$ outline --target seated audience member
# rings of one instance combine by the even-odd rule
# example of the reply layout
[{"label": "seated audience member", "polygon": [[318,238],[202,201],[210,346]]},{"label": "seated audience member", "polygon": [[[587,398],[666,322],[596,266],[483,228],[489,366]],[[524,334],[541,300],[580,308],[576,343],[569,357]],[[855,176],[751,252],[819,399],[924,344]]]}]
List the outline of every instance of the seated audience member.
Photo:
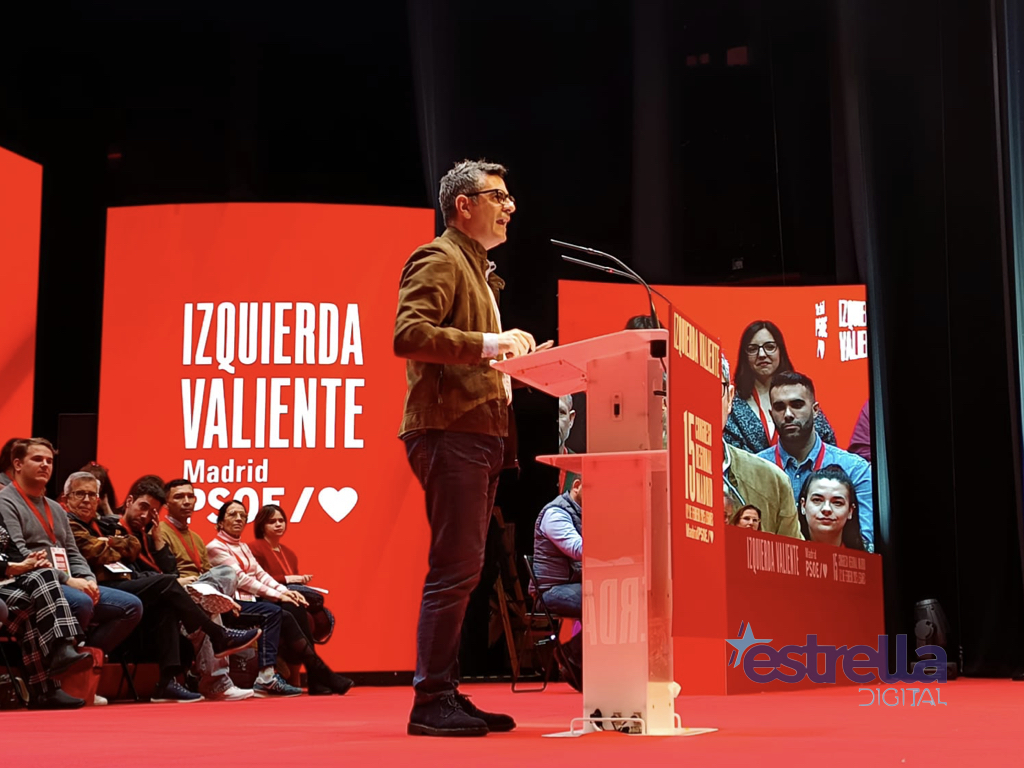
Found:
[{"label": "seated audience member", "polygon": [[96,513],[100,483],[91,473],[79,472],[71,475],[66,483],[68,502],[74,506],[71,512],[71,524],[79,548],[105,585],[133,594],[141,600],[144,607],[143,619],[137,631],[147,648],[152,650],[160,667],[160,677],[152,702],[189,703],[202,700],[203,696],[187,690],[174,678],[184,670],[181,660],[179,621],[189,636],[201,631],[208,638],[216,655],[224,657],[250,646],[256,641],[260,631],[227,629],[213,621],[193,600],[178,581],[175,558],[165,543],[158,527],[152,524],[164,502],[163,487],[149,479],[138,480],[129,491],[120,520],[111,516],[98,517]]},{"label": "seated audience member", "polygon": [[[626,323],[625,330],[635,330],[656,329],[661,328],[660,324],[656,323],[654,318],[649,315],[637,315],[629,318]],[[662,397],[663,447],[667,449],[668,445],[668,439],[667,435],[668,429],[667,422],[668,418],[667,409],[667,397]],[[663,384],[662,389],[667,392],[667,371],[663,376]]]},{"label": "seated audience member", "polygon": [[100,499],[97,512],[101,515],[114,515],[116,510],[119,506],[116,495],[109,474],[109,470],[105,467],[95,462],[91,462],[80,469],[93,475],[100,481]]},{"label": "seated audience member", "polygon": [[799,494],[800,511],[808,540],[829,545],[863,551],[864,547],[858,516],[858,504],[853,482],[839,465],[829,465],[811,473],[807,478]]},{"label": "seated audience member", "polygon": [[[576,412],[573,407],[573,398],[571,394],[558,397],[559,408],[558,413],[558,454],[563,455],[574,453],[566,444],[575,420]],[[559,473],[559,485],[560,493],[564,493],[570,489],[574,481],[579,478],[579,474],[562,469]]]},{"label": "seated audience member", "polygon": [[[178,580],[215,623],[221,623],[220,614],[231,612],[237,615],[242,607],[228,596],[234,594],[236,587],[234,570],[227,566],[211,567],[202,538],[188,529],[196,500],[194,489],[189,481],[175,478],[164,486],[167,513],[166,520],[159,523],[160,534],[175,558]],[[230,676],[230,664],[227,658],[217,656],[209,640],[201,632],[192,636],[199,681],[199,692],[207,699],[229,701],[242,700],[254,696],[254,690],[236,687]],[[261,636],[257,643],[264,642]]]},{"label": "seated audience member", "polygon": [[[770,462],[723,442],[723,479],[725,498],[725,513],[728,519],[741,508],[749,505],[761,510],[759,530],[798,539],[802,538],[794,500],[787,476]],[[722,384],[722,424],[726,424],[734,402],[734,389],[729,383],[729,363],[723,354],[721,360]]]},{"label": "seated audience member", "polygon": [[729,519],[730,524],[734,525],[741,528],[748,528],[756,531],[760,530],[761,512],[757,507],[751,504],[747,504],[736,511]]},{"label": "seated audience member", "polygon": [[865,401],[854,426],[848,451],[858,455],[870,463],[872,459],[871,440],[871,430],[869,401]]},{"label": "seated audience member", "polygon": [[[228,565],[212,567],[206,546],[200,536],[189,528],[196,499],[193,488],[187,480],[179,479],[168,482],[167,518],[160,525],[165,538],[176,559],[179,579],[192,579],[191,584],[206,578],[209,574],[227,569],[231,574],[231,594],[235,593],[235,569]],[[231,604],[240,608],[240,613],[260,619],[262,633],[257,644],[257,657],[260,670],[253,688],[255,697],[289,697],[301,695],[302,689],[289,685],[275,669],[281,637],[283,612],[278,605],[267,603],[235,603],[232,599]],[[201,598],[205,607],[210,599],[221,600],[216,594]],[[212,674],[227,675],[227,669],[215,669]],[[216,611],[217,605],[211,605],[209,611]]]},{"label": "seated audience member", "polygon": [[[550,611],[562,617],[582,619],[582,598],[581,567],[583,543],[582,538],[582,479],[577,478],[570,489],[559,496],[543,508],[535,522],[533,567],[540,596]],[[582,690],[582,633],[577,633],[564,647],[563,677],[576,690]]]},{"label": "seated audience member", "polygon": [[5,442],[0,451],[0,488],[11,483],[14,477],[14,472],[12,458],[12,452],[15,445],[20,442],[24,442],[27,438],[11,438]]},{"label": "seated audience member", "polygon": [[[777,442],[775,426],[771,416],[771,406],[768,388],[774,374],[795,369],[788,354],[785,341],[779,328],[771,321],[759,320],[749,324],[742,334],[736,361],[735,389],[736,398],[724,432],[725,440],[729,444],[755,454],[765,450]],[[835,446],[836,442],[834,431],[822,412],[817,410],[813,425],[823,441]]]},{"label": "seated audience member", "polygon": [[625,330],[635,330],[656,329],[660,327],[649,314],[645,315],[638,315],[630,317],[625,324]]},{"label": "seated audience member", "polygon": [[335,621],[332,613],[324,605],[324,594],[307,586],[314,576],[310,574],[302,574],[298,564],[298,557],[294,551],[282,543],[282,539],[287,530],[287,518],[282,508],[274,504],[262,506],[253,522],[254,541],[249,546],[260,566],[278,582],[302,594],[307,600],[308,626],[307,638],[312,642],[326,643],[332,635]]},{"label": "seated audience member", "polygon": [[[54,447],[45,438],[32,438],[16,444],[11,452],[15,479],[0,492],[0,515],[14,543],[20,551],[29,553],[42,551],[55,568],[65,597],[80,627],[86,634],[86,644],[109,653],[131,633],[142,618],[142,602],[133,595],[97,584],[96,577],[79,551],[66,514],[58,503],[44,497],[45,489],[53,468]],[[98,695],[95,703],[106,703]]]},{"label": "seated audience member", "polygon": [[815,430],[815,418],[819,410],[815,397],[814,385],[809,377],[794,371],[786,371],[776,375],[772,381],[770,390],[772,418],[776,426],[779,438],[775,446],[759,453],[760,457],[773,462],[786,473],[790,480],[794,499],[798,498],[799,492],[807,476],[812,472],[830,464],[839,465],[852,480],[860,506],[858,517],[865,550],[873,551],[872,473],[870,464],[860,457],[824,442]]},{"label": "seated audience member", "polygon": [[75,647],[76,638],[82,633],[63,594],[59,579],[43,551],[25,555],[13,542],[5,526],[0,520],[0,603],[7,606],[7,615],[1,618],[5,631],[17,640],[22,650],[22,662],[27,674],[31,707],[41,709],[72,709],[84,706],[86,702],[66,693],[51,679],[91,660],[91,654],[78,652]]},{"label": "seated audience member", "polygon": [[317,655],[313,644],[307,635],[309,625],[306,611],[308,603],[303,595],[277,582],[259,564],[249,547],[240,540],[247,521],[247,513],[243,503],[231,499],[220,508],[217,519],[217,536],[206,545],[211,564],[228,565],[235,569],[237,581],[236,599],[243,603],[243,612],[262,612],[265,606],[281,609],[281,622],[282,654],[289,663],[301,663],[306,667],[310,695],[345,694],[352,685],[352,681],[332,671]]}]

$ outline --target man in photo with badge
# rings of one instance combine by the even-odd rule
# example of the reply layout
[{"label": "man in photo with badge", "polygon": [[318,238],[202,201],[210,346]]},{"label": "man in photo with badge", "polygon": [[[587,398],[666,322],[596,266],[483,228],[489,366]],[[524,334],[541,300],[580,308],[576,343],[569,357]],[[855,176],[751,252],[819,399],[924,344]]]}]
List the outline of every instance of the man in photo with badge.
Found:
[{"label": "man in photo with badge", "polygon": [[53,471],[54,448],[47,439],[37,437],[16,443],[12,448],[11,461],[14,472],[12,482],[0,490],[0,514],[13,542],[24,552],[44,552],[57,571],[64,595],[86,636],[86,645],[110,652],[130,634],[142,618],[142,603],[134,595],[97,585],[96,578],[78,549],[65,512],[57,502],[45,497],[46,486]]}]

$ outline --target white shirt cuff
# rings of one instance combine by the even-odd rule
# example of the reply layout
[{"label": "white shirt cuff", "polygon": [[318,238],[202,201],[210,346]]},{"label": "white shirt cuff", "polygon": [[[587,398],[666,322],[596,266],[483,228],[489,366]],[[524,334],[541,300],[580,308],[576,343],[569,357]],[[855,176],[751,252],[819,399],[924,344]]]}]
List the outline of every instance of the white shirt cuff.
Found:
[{"label": "white shirt cuff", "polygon": [[498,338],[498,334],[485,332],[483,335],[483,340],[482,359],[497,358],[499,351]]}]

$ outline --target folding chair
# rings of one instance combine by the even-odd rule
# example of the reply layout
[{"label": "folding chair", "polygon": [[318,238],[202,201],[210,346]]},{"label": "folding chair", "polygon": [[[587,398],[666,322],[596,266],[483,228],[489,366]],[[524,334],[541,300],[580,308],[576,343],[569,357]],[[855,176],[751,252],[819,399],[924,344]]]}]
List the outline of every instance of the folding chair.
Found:
[{"label": "folding chair", "polygon": [[15,670],[9,661],[5,648],[6,644],[13,644],[20,655],[20,651],[13,637],[8,634],[3,625],[8,616],[8,609],[4,601],[0,599],[0,659],[6,672],[6,676],[12,687],[19,705],[27,708],[29,701],[29,693],[24,680],[15,674]]},{"label": "folding chair", "polygon": [[[545,690],[550,678],[553,659],[565,663],[561,658],[562,651],[559,641],[559,633],[562,617],[552,614],[545,603],[538,587],[533,567],[533,557],[524,554],[523,561],[526,567],[533,596],[533,610],[526,613],[524,619],[526,628],[521,640],[531,642],[530,649],[535,660],[540,667],[541,683],[539,687],[516,687],[519,683],[519,665],[513,666],[512,692],[539,692]],[[518,656],[522,657],[520,646]]]}]

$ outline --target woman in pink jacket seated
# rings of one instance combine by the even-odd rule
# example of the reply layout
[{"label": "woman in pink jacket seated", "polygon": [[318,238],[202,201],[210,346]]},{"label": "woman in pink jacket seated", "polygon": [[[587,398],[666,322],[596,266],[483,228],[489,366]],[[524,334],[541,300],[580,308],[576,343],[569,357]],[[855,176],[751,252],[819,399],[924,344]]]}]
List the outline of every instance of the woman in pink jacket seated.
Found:
[{"label": "woman in pink jacket seated", "polygon": [[276,603],[281,607],[283,622],[294,622],[298,632],[288,632],[282,627],[282,637],[296,637],[305,646],[301,650],[309,681],[310,694],[338,693],[343,695],[351,686],[353,681],[332,671],[316,654],[301,628],[310,626],[307,611],[308,603],[303,595],[278,582],[263,569],[247,545],[240,540],[247,523],[247,512],[241,501],[229,500],[218,510],[216,537],[206,545],[211,566],[228,565],[235,571],[237,578],[236,601],[267,601]]}]

